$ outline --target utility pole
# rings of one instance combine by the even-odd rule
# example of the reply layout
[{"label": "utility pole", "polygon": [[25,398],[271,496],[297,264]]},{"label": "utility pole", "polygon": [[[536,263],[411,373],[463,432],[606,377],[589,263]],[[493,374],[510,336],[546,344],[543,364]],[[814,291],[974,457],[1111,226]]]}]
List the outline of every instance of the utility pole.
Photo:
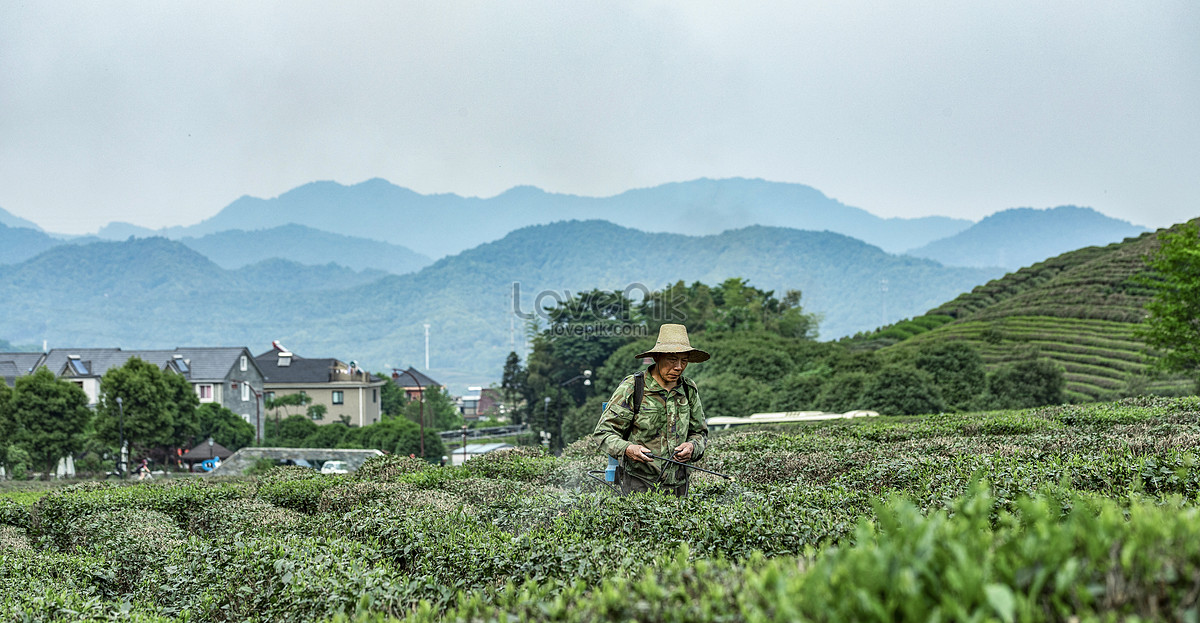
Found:
[{"label": "utility pole", "polygon": [[429,358],[429,334],[430,324],[424,324],[425,350],[425,367],[426,373],[430,369]]}]

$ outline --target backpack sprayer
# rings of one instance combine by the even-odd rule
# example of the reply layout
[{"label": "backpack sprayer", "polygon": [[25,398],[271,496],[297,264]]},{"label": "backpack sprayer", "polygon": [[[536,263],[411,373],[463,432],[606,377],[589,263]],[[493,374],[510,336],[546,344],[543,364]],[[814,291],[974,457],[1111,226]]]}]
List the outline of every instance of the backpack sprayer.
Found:
[{"label": "backpack sprayer", "polygon": [[[607,487],[620,493],[616,483],[616,473],[618,465],[618,458],[609,456],[607,467],[603,470],[589,470],[585,474]],[[653,459],[675,464],[689,469],[714,475],[732,481],[736,480],[731,476],[703,468],[671,458],[664,457],[649,453],[644,453]],[[635,382],[635,405],[634,410],[635,416],[640,406],[640,383],[642,379],[638,378]],[[603,402],[602,407],[602,412],[607,408],[607,402]],[[598,476],[603,471],[603,480]]]}]

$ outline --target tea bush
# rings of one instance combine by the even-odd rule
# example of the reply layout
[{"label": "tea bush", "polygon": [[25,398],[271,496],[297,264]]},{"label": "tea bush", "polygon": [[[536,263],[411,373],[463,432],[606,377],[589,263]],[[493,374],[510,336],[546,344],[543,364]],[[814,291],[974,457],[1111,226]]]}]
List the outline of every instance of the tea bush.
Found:
[{"label": "tea bush", "polygon": [[418,472],[434,468],[431,464],[423,459],[394,454],[387,454],[368,458],[354,473],[357,479],[379,482],[388,482],[398,475]]},{"label": "tea bush", "polygon": [[734,478],[695,473],[687,499],[652,494],[618,497],[585,473],[603,468],[604,460],[585,439],[554,458],[538,447],[483,455],[457,467],[436,467],[404,457],[380,456],[352,475],[330,476],[302,468],[275,468],[256,478],[140,483],[80,483],[28,497],[0,497],[0,615],[4,620],[255,621],[310,620],[706,620],[1111,620],[1139,618],[1190,620],[1195,614],[1200,562],[1196,501],[1200,496],[1200,401],[1156,398],[1014,411],[779,425],[751,431],[714,431],[701,465]]}]

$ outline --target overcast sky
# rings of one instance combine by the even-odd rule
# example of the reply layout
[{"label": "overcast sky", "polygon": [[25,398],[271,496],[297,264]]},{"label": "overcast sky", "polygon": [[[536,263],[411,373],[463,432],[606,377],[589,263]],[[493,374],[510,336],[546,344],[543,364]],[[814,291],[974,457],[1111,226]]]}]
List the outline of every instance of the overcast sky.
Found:
[{"label": "overcast sky", "polygon": [[155,228],[199,222],[244,194],[269,198],[316,179],[352,184],[377,176],[419,192],[488,197],[526,183],[553,192],[600,196],[675,181],[739,176],[808,184],[832,197],[882,216],[948,215],[974,219],[1014,206],[1087,205],[1112,216],[1155,228],[1200,215],[1200,1],[1135,1],[753,2],[250,2],[38,2],[8,0],[0,4],[0,207],[58,233],[88,233],[114,220]]}]

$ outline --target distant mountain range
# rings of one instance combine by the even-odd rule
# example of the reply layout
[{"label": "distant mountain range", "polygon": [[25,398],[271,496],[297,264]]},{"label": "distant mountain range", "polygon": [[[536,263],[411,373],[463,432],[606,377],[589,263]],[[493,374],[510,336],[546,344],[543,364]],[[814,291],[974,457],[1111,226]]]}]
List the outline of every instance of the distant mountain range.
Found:
[{"label": "distant mountain range", "polygon": [[10,264],[23,261],[62,243],[50,236],[37,229],[11,226],[0,222],[0,264]]},{"label": "distant mountain range", "polygon": [[0,225],[7,226],[13,228],[26,228],[41,231],[39,227],[34,223],[12,214],[0,207]]},{"label": "distant mountain range", "polygon": [[840,203],[805,185],[736,178],[719,180],[702,179],[628,191],[611,197],[594,198],[548,193],[534,187],[518,187],[490,199],[466,198],[451,194],[423,195],[376,178],[350,187],[326,181],[307,184],[272,199],[242,197],[200,224],[155,231],[125,223],[110,223],[95,236],[73,238],[44,234],[33,224],[0,210],[0,220],[12,227],[30,227],[18,233],[0,230],[0,263],[13,263],[29,258],[55,244],[56,238],[75,243],[159,235],[181,240],[228,269],[273,257],[316,266],[332,262],[355,269],[370,268],[404,275],[432,261],[499,238],[520,227],[560,220],[605,220],[642,231],[696,235],[711,235],[752,225],[835,232],[862,240],[891,253],[906,253],[954,266],[1017,268],[1080,247],[1115,242],[1147,230],[1083,207],[1065,206],[1044,210],[1018,208],[998,212],[977,223],[942,217],[884,219]]},{"label": "distant mountain range", "polygon": [[[185,238],[180,241],[225,268],[233,269],[268,260],[283,260],[311,266],[337,265],[348,271],[371,271],[401,274],[417,270],[431,263],[431,259],[400,246],[378,241],[329,233],[298,225],[284,225],[274,228],[250,232],[238,230],[224,231],[197,238]],[[27,260],[51,248],[64,245],[80,245],[103,241],[97,236],[60,239],[33,229],[8,227],[0,223],[0,264],[13,264]],[[134,236],[127,227],[123,240]]]},{"label": "distant mountain range", "polygon": [[588,288],[624,288],[637,282],[655,290],[675,281],[717,283],[729,277],[746,277],[755,286],[773,290],[801,289],[805,310],[822,314],[821,336],[833,338],[920,313],[1000,274],[996,269],[948,268],[929,260],[885,254],[881,249],[838,234],[756,226],[703,237],[643,232],[601,221],[570,221],[519,229],[498,240],[443,259],[415,273],[382,276],[280,262],[264,262],[228,271],[182,243],[157,238],[58,246],[18,265],[0,266],[0,297],[7,311],[0,319],[0,334],[13,343],[136,348],[206,345],[265,346],[277,338],[302,355],[353,358],[372,369],[424,362],[424,324],[431,324],[431,373],[475,383],[494,380],[523,325],[514,318],[513,283],[520,283],[519,309],[532,312],[534,298],[543,290],[564,298]]},{"label": "distant mountain range", "polygon": [[776,290],[801,289],[806,310],[822,313],[821,336],[830,340],[921,313],[1004,272],[1080,247],[1110,243],[1145,231],[1087,208],[1016,209],[999,212],[977,223],[951,218],[883,219],[843,204],[807,186],[745,179],[693,180],[596,198],[548,193],[533,187],[518,187],[491,199],[419,194],[377,179],[348,187],[327,181],[307,184],[273,199],[241,198],[200,224],[157,231],[113,222],[94,236],[72,237],[43,232],[35,224],[0,210],[0,337],[12,343],[155,348],[207,344],[260,346],[280,338],[301,353],[352,358],[375,366],[423,363],[423,323],[431,324],[431,365],[472,383],[490,380],[524,328],[513,320],[512,284],[521,284],[520,308],[528,312],[539,291],[561,297],[592,288],[623,288],[636,283],[655,289],[679,280],[714,284],[730,277],[746,277],[753,286]]},{"label": "distant mountain range", "polygon": [[[880,218],[864,210],[843,204],[806,185],[737,178],[672,183],[599,198],[550,193],[530,186],[516,187],[494,198],[472,198],[449,194],[423,195],[376,178],[349,187],[333,182],[312,182],[271,199],[241,197],[214,216],[195,225],[157,231],[141,230],[140,235],[164,235],[173,239],[200,236],[233,229],[252,230],[294,223],[333,233],[391,242],[436,259],[490,242],[517,228],[554,221],[601,219],[643,231],[708,236],[753,224],[819,231],[830,231],[854,237],[893,253],[957,233],[971,225],[971,221],[946,217]],[[133,227],[122,223],[116,230],[124,239]]]},{"label": "distant mountain range", "polygon": [[936,260],[947,266],[996,266],[1014,270],[1065,252],[1085,247],[1107,244],[1143,234],[1146,229],[1124,221],[1110,218],[1092,209],[1073,206],[1061,206],[1052,209],[1042,210],[1027,208],[1010,209],[995,213],[959,233],[910,250],[907,254]]},{"label": "distant mountain range", "polygon": [[209,234],[199,238],[183,238],[181,242],[211,259],[224,268],[237,268],[265,260],[279,258],[309,265],[332,263],[355,269],[375,269],[397,274],[412,272],[430,264],[432,260],[405,247],[384,242],[330,233],[295,224],[289,224],[255,231],[231,230]]}]

